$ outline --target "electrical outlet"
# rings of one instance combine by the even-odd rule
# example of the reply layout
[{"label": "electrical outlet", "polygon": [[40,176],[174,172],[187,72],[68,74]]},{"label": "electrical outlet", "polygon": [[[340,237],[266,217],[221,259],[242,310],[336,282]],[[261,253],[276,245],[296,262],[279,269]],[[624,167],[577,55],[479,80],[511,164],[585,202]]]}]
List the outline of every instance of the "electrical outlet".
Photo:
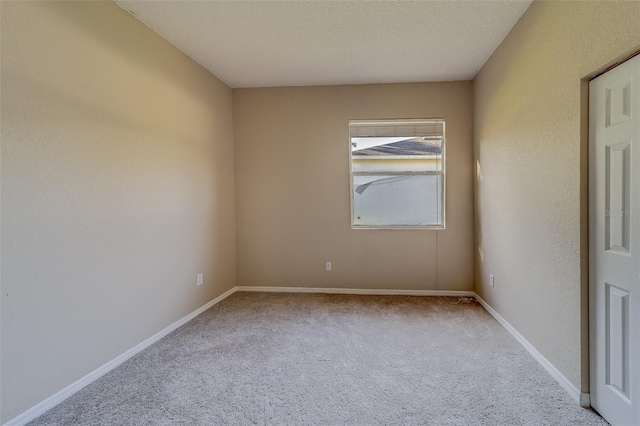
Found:
[{"label": "electrical outlet", "polygon": [[332,263],[330,262],[326,262],[325,267],[325,268],[327,271],[331,271],[332,269]]},{"label": "electrical outlet", "polygon": [[203,284],[203,273],[201,273],[197,275],[197,286],[199,286]]},{"label": "electrical outlet", "polygon": [[495,275],[491,274],[489,276],[489,284],[493,289],[494,285],[494,276]]}]

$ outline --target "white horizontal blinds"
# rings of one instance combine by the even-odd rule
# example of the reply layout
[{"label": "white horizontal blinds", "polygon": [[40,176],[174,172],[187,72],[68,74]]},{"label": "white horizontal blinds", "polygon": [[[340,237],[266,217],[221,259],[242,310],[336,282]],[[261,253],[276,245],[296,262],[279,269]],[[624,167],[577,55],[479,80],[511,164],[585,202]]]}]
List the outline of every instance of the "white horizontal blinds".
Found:
[{"label": "white horizontal blinds", "polygon": [[444,133],[444,120],[409,120],[403,121],[400,120],[396,121],[350,121],[350,137],[403,137],[432,136],[442,136]]}]

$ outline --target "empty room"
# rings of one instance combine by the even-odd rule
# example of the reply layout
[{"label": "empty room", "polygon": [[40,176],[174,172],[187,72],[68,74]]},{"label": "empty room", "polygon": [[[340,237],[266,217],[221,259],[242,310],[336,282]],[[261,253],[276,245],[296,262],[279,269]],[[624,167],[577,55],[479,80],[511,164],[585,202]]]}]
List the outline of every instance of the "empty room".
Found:
[{"label": "empty room", "polygon": [[0,1],[0,425],[640,425],[640,15],[639,1],[136,1]]}]

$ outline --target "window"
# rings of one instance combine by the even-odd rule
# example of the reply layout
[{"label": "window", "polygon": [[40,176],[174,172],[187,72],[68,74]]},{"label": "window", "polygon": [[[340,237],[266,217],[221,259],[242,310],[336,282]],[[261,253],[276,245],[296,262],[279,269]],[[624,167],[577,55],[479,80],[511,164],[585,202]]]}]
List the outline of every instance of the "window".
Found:
[{"label": "window", "polygon": [[419,120],[349,121],[350,143],[351,199],[352,228],[421,228],[444,229],[445,139],[445,122],[440,119]]}]

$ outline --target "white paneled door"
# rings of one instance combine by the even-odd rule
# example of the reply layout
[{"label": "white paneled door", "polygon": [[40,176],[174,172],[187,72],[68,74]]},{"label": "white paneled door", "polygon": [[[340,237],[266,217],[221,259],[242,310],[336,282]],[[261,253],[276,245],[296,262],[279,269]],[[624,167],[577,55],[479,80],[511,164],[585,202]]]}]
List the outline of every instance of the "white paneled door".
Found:
[{"label": "white paneled door", "polygon": [[636,56],[591,81],[590,86],[590,303],[591,405],[612,425],[640,425],[640,56]]}]

